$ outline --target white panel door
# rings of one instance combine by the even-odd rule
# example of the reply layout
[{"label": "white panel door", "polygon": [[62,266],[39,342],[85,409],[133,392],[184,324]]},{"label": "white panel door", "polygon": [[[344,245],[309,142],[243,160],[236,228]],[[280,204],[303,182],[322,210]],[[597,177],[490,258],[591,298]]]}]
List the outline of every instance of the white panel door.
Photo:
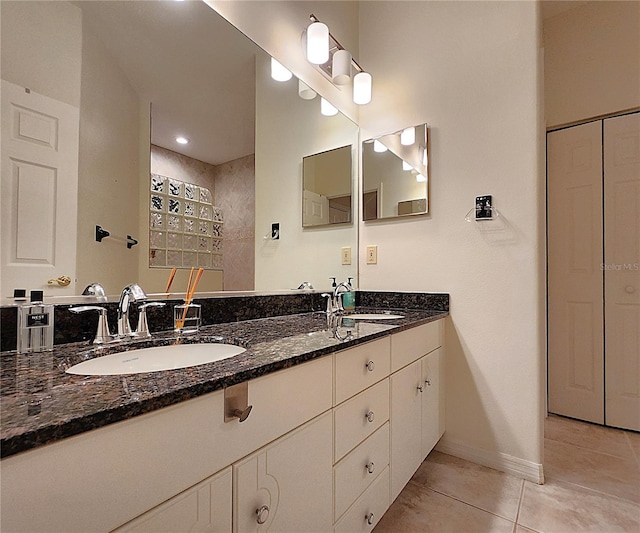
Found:
[{"label": "white panel door", "polygon": [[329,202],[327,197],[305,189],[303,192],[303,225],[307,226],[329,224]]},{"label": "white panel door", "polygon": [[[2,80],[1,211],[1,254],[0,297],[11,296],[14,288],[44,289],[47,295],[75,294],[75,286],[79,120],[79,109]],[[69,286],[47,285],[47,281],[62,275],[71,277],[72,282]]]},{"label": "white panel door", "polygon": [[640,113],[604,120],[604,160],[605,272],[605,340],[606,424],[640,431]]},{"label": "white panel door", "polygon": [[549,412],[604,424],[603,325],[603,286],[601,265],[603,260],[602,199],[602,158],[601,121],[548,133],[548,136],[548,349]]}]

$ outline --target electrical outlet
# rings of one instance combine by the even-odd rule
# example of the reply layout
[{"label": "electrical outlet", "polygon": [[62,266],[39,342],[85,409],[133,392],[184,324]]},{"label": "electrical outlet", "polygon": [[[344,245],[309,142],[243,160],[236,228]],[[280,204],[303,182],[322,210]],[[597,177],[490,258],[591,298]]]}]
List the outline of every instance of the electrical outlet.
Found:
[{"label": "electrical outlet", "polygon": [[493,217],[492,200],[492,195],[485,195],[483,196],[476,197],[475,210],[475,220],[490,219]]},{"label": "electrical outlet", "polygon": [[377,245],[368,245],[366,248],[366,263],[369,264],[377,264]]},{"label": "electrical outlet", "polygon": [[342,265],[351,265],[351,247],[342,247],[341,252],[341,259]]}]

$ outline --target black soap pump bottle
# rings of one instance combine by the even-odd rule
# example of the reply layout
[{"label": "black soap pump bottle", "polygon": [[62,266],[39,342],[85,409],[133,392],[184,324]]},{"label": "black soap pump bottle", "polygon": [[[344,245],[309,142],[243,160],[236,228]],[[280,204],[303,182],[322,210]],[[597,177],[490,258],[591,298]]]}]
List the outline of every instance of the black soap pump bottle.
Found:
[{"label": "black soap pump bottle", "polygon": [[20,353],[26,353],[48,351],[53,349],[54,325],[54,305],[43,303],[43,291],[39,290],[35,290],[30,293],[30,302],[20,306],[18,312],[17,351]]}]

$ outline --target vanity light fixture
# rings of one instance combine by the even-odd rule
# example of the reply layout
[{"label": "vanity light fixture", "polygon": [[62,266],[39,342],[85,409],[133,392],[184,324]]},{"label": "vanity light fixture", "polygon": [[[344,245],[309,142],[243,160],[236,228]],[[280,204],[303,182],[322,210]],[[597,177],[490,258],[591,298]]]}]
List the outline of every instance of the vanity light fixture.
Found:
[{"label": "vanity light fixture", "polygon": [[304,82],[302,80],[298,80],[298,93],[301,99],[310,100],[314,99],[318,94],[312,89]]},{"label": "vanity light fixture", "polygon": [[329,102],[325,99],[321,97],[321,114],[325,116],[334,116],[338,113],[338,109],[336,108]]},{"label": "vanity light fixture", "polygon": [[179,136],[174,140],[178,143],[184,145],[188,144],[189,141],[190,140],[182,136]]},{"label": "vanity light fixture", "polygon": [[404,129],[401,133],[400,138],[401,144],[407,146],[414,144],[415,140],[415,127],[409,127]]},{"label": "vanity light fixture", "polygon": [[383,143],[376,139],[375,138],[373,147],[374,151],[375,152],[379,153],[383,153],[387,151],[388,149]]},{"label": "vanity light fixture", "polygon": [[309,14],[311,23],[306,30],[306,54],[308,61],[318,67],[334,85],[339,86],[348,85],[352,78],[352,74],[355,70],[353,78],[353,102],[359,105],[368,104],[372,98],[372,76],[364,70],[352,56],[350,52],[344,48],[330,32],[326,24],[322,23],[314,14]]},{"label": "vanity light fixture", "polygon": [[271,76],[275,81],[284,82],[289,81],[292,77],[292,73],[285,67],[274,58],[272,56],[271,61]]}]

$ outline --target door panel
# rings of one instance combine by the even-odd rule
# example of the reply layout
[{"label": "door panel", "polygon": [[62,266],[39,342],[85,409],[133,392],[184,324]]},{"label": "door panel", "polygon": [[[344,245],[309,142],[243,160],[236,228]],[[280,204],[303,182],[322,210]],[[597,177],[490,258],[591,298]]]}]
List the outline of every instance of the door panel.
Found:
[{"label": "door panel", "polygon": [[640,431],[640,172],[640,113],[604,120],[604,128],[605,262],[604,267],[605,289],[605,334],[606,424]]},{"label": "door panel", "polygon": [[[76,258],[79,109],[72,106],[33,92],[2,80],[2,129],[1,232],[2,238],[1,261],[0,296],[10,296],[14,288],[45,289],[48,295],[75,294],[75,268]],[[62,275],[70,276],[72,283],[64,288],[57,285],[48,286],[46,281]]]},{"label": "door panel", "polygon": [[548,269],[549,341],[548,353],[549,379],[549,411],[598,423],[604,423],[603,329],[602,244],[602,130],[600,121],[548,133]]}]

